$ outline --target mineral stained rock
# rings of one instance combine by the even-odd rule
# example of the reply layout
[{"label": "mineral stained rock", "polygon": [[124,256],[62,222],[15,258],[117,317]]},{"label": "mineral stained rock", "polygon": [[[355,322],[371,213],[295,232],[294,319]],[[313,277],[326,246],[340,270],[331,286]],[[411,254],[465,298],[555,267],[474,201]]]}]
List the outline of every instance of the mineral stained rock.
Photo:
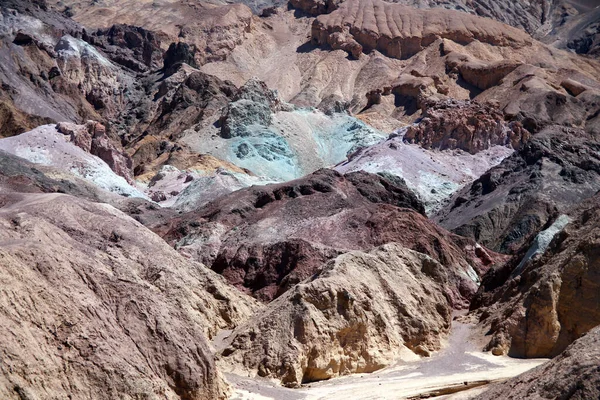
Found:
[{"label": "mineral stained rock", "polygon": [[503,252],[516,252],[544,227],[552,223],[560,213],[564,213],[583,200],[592,196],[600,189],[600,160],[598,156],[599,143],[592,137],[581,130],[558,127],[549,127],[534,136],[518,151],[484,174],[471,185],[456,193],[445,207],[438,212],[434,219],[444,227],[458,234],[472,238],[493,250]]},{"label": "mineral stained rock", "polygon": [[304,178],[286,183],[247,188],[224,196],[197,210],[189,212],[153,229],[181,252],[203,262],[227,278],[229,282],[263,300],[272,300],[318,270],[324,262],[345,251],[367,249],[395,241],[430,256],[446,266],[453,279],[449,289],[452,305],[458,308],[465,306],[477,287],[478,275],[488,268],[495,260],[493,253],[488,253],[474,242],[451,234],[433,224],[422,215],[424,208],[413,194],[398,177],[357,172],[343,175],[331,170],[320,170]]}]

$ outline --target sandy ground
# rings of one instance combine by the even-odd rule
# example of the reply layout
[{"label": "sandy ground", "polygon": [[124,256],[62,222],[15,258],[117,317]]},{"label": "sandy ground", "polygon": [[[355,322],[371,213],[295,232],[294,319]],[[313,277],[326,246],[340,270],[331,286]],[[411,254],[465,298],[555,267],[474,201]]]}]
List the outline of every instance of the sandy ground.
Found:
[{"label": "sandy ground", "polygon": [[[410,398],[425,394],[441,399],[469,399],[485,390],[485,385],[468,390],[462,389],[488,382],[503,380],[518,375],[547,361],[546,359],[517,359],[506,357],[499,357],[477,350],[482,347],[477,331],[471,323],[454,321],[452,332],[444,349],[429,358],[423,358],[413,362],[402,362],[371,374],[359,374],[306,385],[298,389],[284,388],[270,381],[237,376],[232,374],[226,374],[227,379],[235,389],[231,399],[239,400],[336,400],[365,399],[374,400]],[[438,391],[449,390],[459,393],[441,396]]]}]

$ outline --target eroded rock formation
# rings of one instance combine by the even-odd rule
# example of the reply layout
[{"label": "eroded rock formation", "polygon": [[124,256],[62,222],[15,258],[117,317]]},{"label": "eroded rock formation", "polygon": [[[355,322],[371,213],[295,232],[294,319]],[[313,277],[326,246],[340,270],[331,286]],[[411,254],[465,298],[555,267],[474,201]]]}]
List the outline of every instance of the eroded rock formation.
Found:
[{"label": "eroded rock formation", "polygon": [[496,384],[482,394],[473,398],[478,400],[499,399],[513,400],[525,398],[536,399],[561,398],[574,399],[592,399],[600,396],[600,374],[597,361],[600,357],[600,328],[595,328],[573,343],[558,356],[542,366],[502,383]]},{"label": "eroded rock formation", "polygon": [[559,214],[569,211],[574,205],[595,194],[600,188],[600,161],[597,156],[598,142],[580,130],[556,127],[550,127],[534,136],[518,151],[484,174],[471,185],[458,192],[438,214],[434,219],[443,226],[459,234],[473,238],[483,245],[500,252],[516,252],[544,227],[549,225]]},{"label": "eroded rock formation", "polygon": [[532,255],[530,251],[519,265],[509,264],[501,271],[493,270],[485,279],[471,308],[477,308],[485,325],[489,326],[492,338],[486,348],[499,354],[504,353],[520,357],[553,357],[562,352],[567,346],[600,323],[600,313],[598,307],[600,300],[599,238],[600,216],[599,197],[597,195],[583,203],[577,210],[568,213],[571,220],[564,228],[554,229],[546,242],[550,246],[545,250]]},{"label": "eroded rock formation", "polygon": [[474,102],[463,102],[448,100],[434,103],[425,109],[422,119],[418,125],[409,127],[406,132],[404,138],[409,141],[418,143],[425,148],[448,149],[461,149],[473,154],[496,145],[503,145],[518,149],[529,140],[530,133],[517,122],[509,123],[505,122],[503,113],[491,106]]},{"label": "eroded rock formation", "polygon": [[466,44],[475,40],[496,45],[517,47],[530,44],[532,40],[528,35],[519,30],[495,21],[492,21],[464,13],[447,10],[422,10],[376,0],[359,1],[355,0],[346,0],[332,13],[318,16],[312,27],[312,38],[317,44],[330,45],[336,40],[336,33],[348,29],[349,34],[362,46],[364,51],[377,50],[390,57],[404,59],[411,57],[440,38],[449,39],[459,43]]},{"label": "eroded rock formation", "polygon": [[448,331],[451,319],[451,306],[446,294],[452,280],[445,267],[428,256],[404,248],[397,244],[389,244],[365,253],[357,251],[341,255],[331,261],[318,273],[299,284],[269,305],[268,311],[256,316],[232,333],[220,355],[224,368],[231,367],[231,363],[242,365],[256,375],[280,379],[282,383],[291,386],[353,373],[371,372],[382,368],[411,351],[420,355],[427,355],[441,346],[441,341]]}]

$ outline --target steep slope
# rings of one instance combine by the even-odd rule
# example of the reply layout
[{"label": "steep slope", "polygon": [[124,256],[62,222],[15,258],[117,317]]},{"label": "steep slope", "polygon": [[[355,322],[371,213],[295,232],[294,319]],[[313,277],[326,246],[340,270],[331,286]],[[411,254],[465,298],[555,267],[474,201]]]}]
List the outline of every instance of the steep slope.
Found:
[{"label": "steep slope", "polygon": [[446,268],[426,255],[406,249],[396,244],[389,244],[365,253],[357,251],[341,255],[327,264],[321,271],[299,284],[269,305],[268,311],[257,315],[232,333],[221,353],[223,368],[244,368],[254,375],[277,378],[285,385],[293,386],[346,374],[375,371],[404,356],[409,358],[410,351],[422,355],[438,349],[450,326],[451,316],[450,302],[446,295],[451,279]]},{"label": "steep slope", "polygon": [[600,397],[600,372],[598,368],[598,360],[600,356],[600,328],[595,328],[573,343],[558,356],[549,362],[531,371],[499,384],[495,385],[487,391],[474,398],[479,400],[496,399],[519,399],[526,398],[534,400],[555,398],[568,399],[594,399]]},{"label": "steep slope", "polygon": [[214,335],[220,329],[232,328],[256,310],[255,302],[228,286],[222,278],[198,264],[185,260],[159,238],[140,224],[111,206],[57,193],[43,193],[62,188],[76,194],[84,190],[85,184],[79,187],[47,177],[24,161],[3,154],[0,175],[0,257],[3,267],[0,308],[0,329],[4,338],[0,347],[1,360],[0,397],[9,399],[65,397],[108,399],[123,395],[133,397],[208,399],[226,398],[227,387],[215,366],[206,338]]},{"label": "steep slope", "polygon": [[487,348],[495,352],[521,357],[549,357],[556,356],[575,340],[591,329],[600,324],[599,301],[600,274],[598,261],[599,251],[598,232],[600,225],[600,198],[596,195],[571,212],[539,235],[531,244],[531,248],[519,263],[507,264],[504,268],[491,270],[484,279],[481,287],[471,306],[481,315],[482,323],[489,327],[489,331],[492,336]]}]

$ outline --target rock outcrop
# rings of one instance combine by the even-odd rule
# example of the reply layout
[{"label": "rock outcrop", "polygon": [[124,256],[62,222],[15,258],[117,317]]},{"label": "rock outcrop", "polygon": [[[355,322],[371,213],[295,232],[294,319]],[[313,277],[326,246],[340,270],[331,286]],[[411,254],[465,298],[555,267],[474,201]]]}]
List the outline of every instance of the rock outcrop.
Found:
[{"label": "rock outcrop", "polygon": [[367,249],[395,241],[429,256],[447,266],[452,273],[452,305],[458,308],[465,306],[468,298],[476,291],[478,276],[494,262],[494,253],[488,253],[473,242],[450,234],[430,223],[423,215],[423,206],[397,177],[356,172],[343,176],[332,170],[320,170],[311,175],[288,183],[247,188],[220,198],[198,210],[180,215],[169,222],[153,229],[181,252],[201,261],[227,278],[233,285],[248,291],[261,300],[271,300],[317,271],[324,262],[345,251]]},{"label": "rock outcrop", "polygon": [[[119,172],[126,176],[131,176],[128,167],[128,158],[121,153],[103,132],[102,125],[91,121],[87,126],[82,126],[70,124],[61,124],[64,133],[59,132],[57,125],[44,125],[21,135],[0,139],[0,149],[35,163],[54,167],[67,173],[76,175],[94,184],[99,188],[128,197],[146,197],[141,191],[125,179]],[[99,156],[104,157],[107,161],[102,160]],[[93,155],[92,151],[99,155]],[[111,163],[112,167],[107,162]]]},{"label": "rock outcrop", "polygon": [[553,398],[570,399],[594,399],[600,397],[600,371],[598,367],[598,359],[600,359],[600,328],[595,328],[573,343],[558,356],[547,363],[528,372],[502,383],[495,384],[489,390],[473,398],[479,400],[514,400],[526,398],[531,399],[549,399]]},{"label": "rock outcrop", "polygon": [[430,104],[424,111],[422,119],[418,124],[407,129],[404,137],[407,141],[417,143],[428,149],[460,149],[473,154],[496,145],[508,146],[514,149],[518,149],[528,141],[530,134],[517,122],[506,122],[503,113],[492,106],[469,101],[444,100]]},{"label": "rock outcrop", "polygon": [[515,153],[484,174],[471,185],[458,192],[442,210],[433,218],[444,227],[458,234],[472,238],[493,250],[508,253],[515,253],[525,245],[545,226],[549,226],[560,213],[565,213],[578,203],[594,195],[600,188],[600,160],[598,156],[599,143],[581,130],[557,127],[550,127],[535,135]]},{"label": "rock outcrop", "polygon": [[422,10],[376,0],[361,1],[355,0],[346,0],[332,13],[318,16],[312,27],[312,39],[316,44],[329,45],[336,39],[336,32],[342,32],[346,29],[366,52],[377,50],[390,57],[404,59],[411,57],[440,38],[449,39],[459,43],[466,44],[475,40],[495,45],[520,47],[531,43],[532,39],[521,31],[501,23],[459,12],[448,10]]},{"label": "rock outcrop", "polygon": [[[218,399],[227,397],[227,387],[215,366],[207,340],[220,329],[230,329],[256,310],[255,302],[228,286],[223,279],[201,265],[184,259],[158,237],[139,223],[107,204],[95,203],[58,193],[38,193],[21,178],[20,182],[13,177],[8,190],[4,179],[0,177],[0,233],[2,269],[2,294],[0,302],[0,330],[4,338],[0,346],[0,396],[8,399],[69,397],[110,399],[121,396],[161,398]],[[37,182],[52,181],[37,170]],[[6,175],[3,167],[0,176]]]},{"label": "rock outcrop", "polygon": [[529,251],[518,265],[510,264],[499,270],[492,270],[484,279],[480,290],[471,307],[480,313],[482,323],[489,327],[492,337],[486,348],[497,354],[507,353],[512,356],[523,357],[553,357],[562,352],[567,346],[600,323],[600,289],[599,237],[600,229],[600,197],[596,195],[568,214],[560,224],[556,223],[540,235],[548,236],[532,243],[533,250],[545,244],[539,251]]},{"label": "rock outcrop", "polygon": [[449,330],[452,312],[446,293],[451,280],[450,274],[444,266],[425,255],[404,248],[397,244],[389,244],[365,253],[357,251],[341,255],[331,261],[318,273],[299,284],[269,305],[268,310],[256,316],[233,332],[220,354],[222,367],[245,368],[255,375],[280,379],[283,384],[293,386],[346,374],[371,372],[382,368],[411,351],[419,355],[427,355],[441,346],[441,341]]}]

